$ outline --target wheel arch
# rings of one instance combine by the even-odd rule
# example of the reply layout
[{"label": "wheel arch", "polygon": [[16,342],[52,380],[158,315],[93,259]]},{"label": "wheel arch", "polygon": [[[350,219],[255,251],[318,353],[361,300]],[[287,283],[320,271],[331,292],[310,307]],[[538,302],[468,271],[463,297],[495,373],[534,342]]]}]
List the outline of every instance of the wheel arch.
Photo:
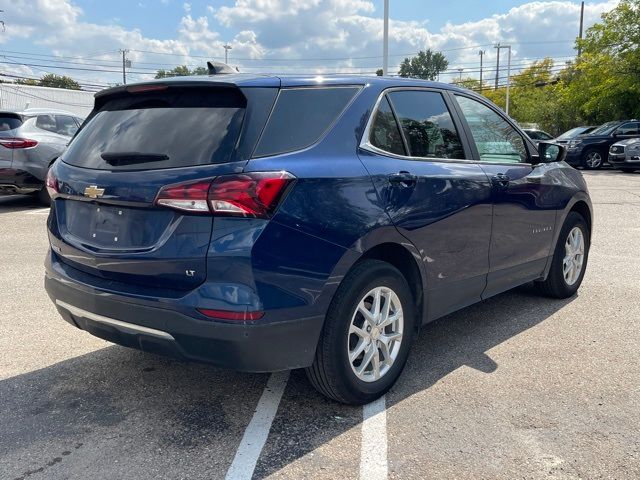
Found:
[{"label": "wheel arch", "polygon": [[393,227],[383,227],[356,242],[352,248],[348,249],[334,268],[323,292],[324,303],[328,305],[346,276],[360,260],[373,259],[384,261],[396,267],[404,276],[410,288],[416,304],[418,319],[416,323],[418,329],[424,322],[426,313],[425,302],[426,278],[426,268],[416,247],[404,237]]}]

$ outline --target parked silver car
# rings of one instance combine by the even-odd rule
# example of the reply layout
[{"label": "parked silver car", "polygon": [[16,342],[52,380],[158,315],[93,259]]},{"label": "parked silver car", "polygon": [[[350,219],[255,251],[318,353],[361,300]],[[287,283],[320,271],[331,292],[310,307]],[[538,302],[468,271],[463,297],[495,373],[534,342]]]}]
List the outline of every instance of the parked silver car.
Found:
[{"label": "parked silver car", "polygon": [[640,170],[640,138],[630,138],[615,143],[610,147],[608,161],[610,165],[625,172],[632,172],[636,170]]},{"label": "parked silver car", "polygon": [[74,114],[60,110],[40,109],[27,109],[20,112],[0,111],[0,195],[13,194],[37,194],[43,203],[48,204],[49,198],[44,184],[47,172],[54,160],[60,156],[83,120]]}]

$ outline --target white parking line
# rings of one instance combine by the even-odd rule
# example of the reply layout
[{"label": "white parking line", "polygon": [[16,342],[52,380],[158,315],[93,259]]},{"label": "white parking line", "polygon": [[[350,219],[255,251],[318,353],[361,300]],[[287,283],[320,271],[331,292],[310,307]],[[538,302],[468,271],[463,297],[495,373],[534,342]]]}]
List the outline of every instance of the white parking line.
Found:
[{"label": "white parking line", "polygon": [[361,480],[380,480],[387,479],[388,470],[387,459],[387,437],[386,414],[386,400],[384,396],[368,404],[363,406],[363,414],[361,450],[360,477]]},{"label": "white parking line", "polygon": [[31,215],[48,214],[50,209],[48,208],[44,208],[40,209],[36,209],[26,212],[27,215]]},{"label": "white parking line", "polygon": [[246,429],[233,461],[226,475],[226,480],[251,480],[258,459],[266,441],[289,377],[289,371],[272,373],[270,377],[255,410],[253,417]]}]

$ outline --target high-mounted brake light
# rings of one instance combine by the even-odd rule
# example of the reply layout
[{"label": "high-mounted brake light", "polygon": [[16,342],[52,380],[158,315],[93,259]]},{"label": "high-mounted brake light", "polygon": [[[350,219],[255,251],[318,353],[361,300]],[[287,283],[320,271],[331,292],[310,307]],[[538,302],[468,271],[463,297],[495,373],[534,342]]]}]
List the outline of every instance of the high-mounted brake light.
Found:
[{"label": "high-mounted brake light", "polygon": [[34,147],[39,143],[35,140],[16,137],[11,137],[9,138],[0,138],[0,145],[10,149],[21,149]]},{"label": "high-mounted brake light", "polygon": [[163,187],[156,198],[156,204],[185,211],[196,213],[207,213],[219,216],[236,216],[260,218],[270,218],[273,214],[281,201],[289,185],[294,181],[295,177],[287,172],[253,172],[243,174],[225,175],[217,177],[212,180],[204,180]]},{"label": "high-mounted brake light", "polygon": [[58,181],[53,174],[51,169],[49,169],[46,177],[45,184],[50,198],[54,198],[59,192],[59,188]]},{"label": "high-mounted brake light", "polygon": [[243,321],[251,321],[261,319],[264,315],[264,311],[233,311],[223,310],[201,309],[196,309],[201,313],[209,318],[226,320]]},{"label": "high-mounted brake light", "polygon": [[135,85],[126,87],[126,91],[130,93],[140,93],[154,91],[158,91],[167,90],[169,86],[162,84],[151,84],[149,85]]}]

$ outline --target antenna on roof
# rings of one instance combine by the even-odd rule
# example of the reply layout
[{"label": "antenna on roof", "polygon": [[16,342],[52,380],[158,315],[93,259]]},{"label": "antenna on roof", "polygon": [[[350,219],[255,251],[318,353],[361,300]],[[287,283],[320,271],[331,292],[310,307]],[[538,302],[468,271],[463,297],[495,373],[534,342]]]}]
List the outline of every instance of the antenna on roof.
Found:
[{"label": "antenna on roof", "polygon": [[230,74],[237,73],[238,69],[234,69],[228,65],[224,63],[207,61],[207,66],[209,75],[226,74]]}]

